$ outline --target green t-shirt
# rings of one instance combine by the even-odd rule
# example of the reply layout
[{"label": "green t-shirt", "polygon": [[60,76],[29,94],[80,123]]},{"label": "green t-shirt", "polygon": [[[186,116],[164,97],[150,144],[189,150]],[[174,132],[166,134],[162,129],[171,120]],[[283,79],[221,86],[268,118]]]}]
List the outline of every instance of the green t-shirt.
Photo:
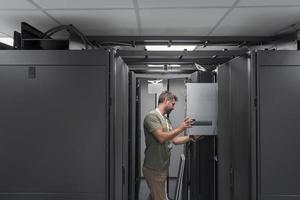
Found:
[{"label": "green t-shirt", "polygon": [[170,141],[167,141],[162,144],[161,144],[157,141],[152,133],[153,133],[153,131],[159,128],[163,128],[163,131],[169,131],[172,129],[171,126],[169,119],[161,115],[157,110],[153,110],[146,115],[143,122],[145,138],[146,147],[145,152],[144,166],[153,169],[159,170],[163,169],[167,169],[169,166],[170,161],[171,147],[172,147]]}]

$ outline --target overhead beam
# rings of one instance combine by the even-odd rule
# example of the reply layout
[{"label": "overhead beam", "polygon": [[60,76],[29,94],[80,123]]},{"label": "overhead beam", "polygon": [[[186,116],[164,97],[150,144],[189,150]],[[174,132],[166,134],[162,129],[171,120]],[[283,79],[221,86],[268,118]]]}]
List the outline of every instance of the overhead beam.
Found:
[{"label": "overhead beam", "polygon": [[[146,65],[133,65],[128,67],[131,69],[136,70],[144,69],[145,71],[145,69],[152,70],[157,70],[157,69],[159,70],[164,68],[162,67],[149,67]],[[179,67],[172,67],[168,66],[167,69],[171,69],[176,70],[176,69],[183,70],[197,70],[195,66],[190,64],[191,65],[182,65]]]},{"label": "overhead beam", "polygon": [[197,63],[201,65],[215,65],[224,63],[230,60],[232,58],[213,58],[215,59],[207,58],[199,58],[195,59],[187,58],[180,59],[176,58],[146,58],[148,59],[142,58],[123,58],[124,62],[128,65],[134,65],[153,64],[188,64]]},{"label": "overhead beam", "polygon": [[248,51],[249,50],[240,50],[220,51],[137,51],[131,50],[133,51],[127,50],[118,50],[116,53],[122,57],[138,57],[138,56],[142,57],[146,56],[151,57],[177,57],[181,56],[186,57],[207,57],[220,56],[224,57],[239,56],[245,55]]},{"label": "overhead beam", "polygon": [[172,40],[172,42],[177,41],[201,41],[206,42],[204,41],[216,42],[220,43],[221,42],[241,42],[245,41],[254,42],[264,41],[269,42],[267,41],[272,41],[273,37],[263,36],[88,36],[88,39],[92,41],[94,40],[99,41],[105,42],[118,41],[128,42],[133,41],[168,41]]},{"label": "overhead beam", "polygon": [[158,73],[153,73],[149,74],[151,73],[145,74],[139,74],[139,72],[138,72],[134,75],[138,78],[142,78],[159,79],[169,79],[186,78],[190,78],[191,74],[189,73],[185,74],[181,73],[166,74]]},{"label": "overhead beam", "polygon": [[269,43],[273,41],[275,37],[255,36],[88,36],[88,39],[95,44],[102,46],[112,46],[116,45],[121,46],[131,46],[133,47],[143,45],[192,45],[215,46],[241,46],[245,44],[248,45],[261,45]]},{"label": "overhead beam", "polygon": [[154,70],[132,70],[136,73],[141,74],[149,74],[149,75],[151,74],[157,77],[161,77],[156,75],[158,75],[158,74],[162,75],[167,78],[168,76],[165,75],[178,74],[191,74],[196,71],[194,70],[186,70],[170,71]]},{"label": "overhead beam", "polygon": [[[263,41],[255,41],[251,42],[247,41],[246,42],[238,41],[220,41],[222,42],[214,41],[207,41],[203,42],[199,41],[174,41],[173,40],[172,45],[178,45],[176,46],[185,45],[203,45],[203,47],[210,46],[240,46],[241,44],[254,45],[258,45],[267,44],[267,42]],[[106,41],[108,42],[102,41],[97,41],[96,44],[102,46],[130,46],[132,47],[150,45],[155,46],[161,45],[168,46],[170,42],[166,41]],[[93,41],[91,42],[95,44],[95,40],[91,40]]]},{"label": "overhead beam", "polygon": [[279,39],[285,37],[292,41],[297,40],[297,31],[290,33],[271,36],[87,36],[88,39],[96,44],[104,46],[112,46],[116,45],[121,46],[132,46],[134,47],[138,45],[189,45],[187,44],[194,45],[213,46],[236,46],[240,47],[244,46],[263,45],[272,43]]}]

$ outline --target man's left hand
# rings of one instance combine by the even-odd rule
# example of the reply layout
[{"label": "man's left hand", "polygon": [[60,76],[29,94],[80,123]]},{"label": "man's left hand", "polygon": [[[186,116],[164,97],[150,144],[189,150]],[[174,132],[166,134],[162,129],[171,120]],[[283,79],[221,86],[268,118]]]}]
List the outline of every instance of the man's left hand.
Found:
[{"label": "man's left hand", "polygon": [[198,140],[201,140],[205,138],[205,136],[201,135],[189,135],[190,141],[195,142]]}]

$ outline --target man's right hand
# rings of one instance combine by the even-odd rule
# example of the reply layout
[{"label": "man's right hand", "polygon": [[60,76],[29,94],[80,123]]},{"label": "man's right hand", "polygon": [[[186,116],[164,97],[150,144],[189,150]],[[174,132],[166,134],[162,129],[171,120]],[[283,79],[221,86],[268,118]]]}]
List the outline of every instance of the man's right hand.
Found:
[{"label": "man's right hand", "polygon": [[191,128],[192,127],[191,122],[192,124],[192,119],[188,118],[186,118],[181,122],[180,126],[179,126],[182,131],[186,130],[187,128]]}]

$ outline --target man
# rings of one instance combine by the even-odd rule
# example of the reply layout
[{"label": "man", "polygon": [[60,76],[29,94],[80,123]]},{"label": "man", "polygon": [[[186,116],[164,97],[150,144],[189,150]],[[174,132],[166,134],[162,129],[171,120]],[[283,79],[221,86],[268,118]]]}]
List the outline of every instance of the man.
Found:
[{"label": "man", "polygon": [[169,120],[165,115],[169,115],[174,108],[177,97],[169,91],[165,91],[160,94],[158,101],[158,106],[155,110],[151,111],[145,116],[143,124],[144,126],[145,140],[146,146],[145,153],[145,157],[143,167],[143,173],[150,191],[150,196],[149,194],[148,200],[166,200],[165,183],[169,166],[170,160],[170,151],[172,146],[171,142],[175,144],[184,144],[190,140],[190,136],[177,136],[186,129],[191,127],[191,119],[187,118],[176,128],[172,130],[171,124]]}]

